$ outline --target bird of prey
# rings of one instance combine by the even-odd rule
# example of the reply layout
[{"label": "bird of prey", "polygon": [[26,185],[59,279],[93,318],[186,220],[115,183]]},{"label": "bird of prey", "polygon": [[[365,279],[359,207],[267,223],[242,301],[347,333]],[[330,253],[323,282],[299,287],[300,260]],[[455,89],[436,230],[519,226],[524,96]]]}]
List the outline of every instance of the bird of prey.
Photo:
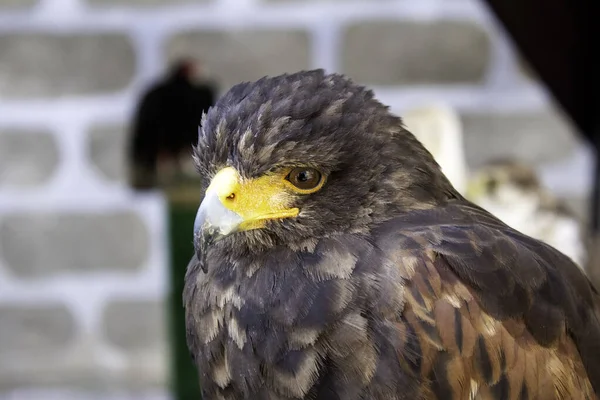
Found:
[{"label": "bird of prey", "polygon": [[459,115],[449,106],[442,104],[433,104],[417,107],[404,111],[402,118],[405,126],[425,147],[433,156],[450,182],[459,193],[463,194],[467,191],[468,172],[463,141],[463,130]]},{"label": "bird of prey", "polygon": [[534,169],[522,162],[512,159],[497,159],[489,162],[477,170],[470,182],[466,195],[468,199],[482,207],[512,227],[525,234],[544,241],[567,255],[581,267],[585,266],[585,243],[583,229],[578,219],[570,209],[559,199],[543,187]]},{"label": "bird of prey", "polygon": [[196,143],[201,114],[214,104],[215,90],[212,84],[204,80],[198,63],[191,59],[183,59],[175,62],[165,78],[154,84],[142,95],[136,109],[131,129],[128,152],[131,186],[141,190],[150,189],[163,184],[163,176],[186,171],[182,161],[190,160],[190,147]]},{"label": "bird of prey", "polygon": [[516,231],[461,196],[448,181],[429,152],[371,92],[342,75],[313,69],[234,85],[204,116],[194,157],[203,182],[204,197],[197,213],[194,230],[195,253],[188,266],[183,294],[188,347],[197,366],[204,399],[396,400],[400,399],[597,399],[600,392],[600,296],[580,269],[570,259],[548,245]]}]

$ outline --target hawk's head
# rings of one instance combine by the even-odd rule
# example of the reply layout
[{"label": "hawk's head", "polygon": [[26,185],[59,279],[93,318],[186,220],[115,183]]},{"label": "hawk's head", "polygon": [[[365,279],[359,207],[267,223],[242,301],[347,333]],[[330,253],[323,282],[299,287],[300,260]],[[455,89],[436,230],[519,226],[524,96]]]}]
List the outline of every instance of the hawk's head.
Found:
[{"label": "hawk's head", "polygon": [[236,85],[219,100],[203,120],[195,155],[197,166],[205,184],[205,195],[197,216],[195,228],[196,244],[200,253],[218,237],[231,252],[257,251],[277,245],[287,245],[293,248],[309,247],[312,239],[341,233],[366,232],[375,224],[407,211],[432,207],[457,194],[427,151],[402,125],[400,118],[389,113],[388,108],[375,100],[372,92],[337,74],[326,74],[322,69],[279,76]]}]

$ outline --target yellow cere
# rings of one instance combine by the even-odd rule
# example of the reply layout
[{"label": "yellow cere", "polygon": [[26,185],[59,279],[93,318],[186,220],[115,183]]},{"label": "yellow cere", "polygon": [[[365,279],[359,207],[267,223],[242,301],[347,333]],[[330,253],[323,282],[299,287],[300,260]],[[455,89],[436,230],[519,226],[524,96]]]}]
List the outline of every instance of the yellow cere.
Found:
[{"label": "yellow cere", "polygon": [[233,167],[225,167],[215,175],[206,192],[214,192],[225,207],[239,215],[243,220],[238,230],[248,230],[264,227],[267,220],[287,218],[298,216],[299,208],[288,208],[292,197],[285,174],[267,174],[258,178],[247,180],[243,179]]}]

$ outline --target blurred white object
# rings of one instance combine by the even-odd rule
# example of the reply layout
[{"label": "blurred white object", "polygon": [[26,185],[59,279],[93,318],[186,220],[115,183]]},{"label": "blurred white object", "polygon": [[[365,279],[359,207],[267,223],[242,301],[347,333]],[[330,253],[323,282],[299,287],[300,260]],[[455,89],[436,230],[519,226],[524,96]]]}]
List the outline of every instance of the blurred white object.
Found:
[{"label": "blurred white object", "polygon": [[568,256],[582,268],[585,262],[585,246],[583,228],[575,215],[557,198],[541,185],[539,178],[533,168],[523,163],[507,159],[490,162],[475,173],[469,184],[466,197],[473,202],[490,212],[508,225],[527,235],[546,242]]},{"label": "blurred white object", "polygon": [[431,153],[455,188],[463,195],[467,187],[467,169],[464,148],[462,126],[459,115],[450,107],[439,104],[433,104],[428,106],[417,107],[403,112],[402,117],[405,126],[427,149]]}]

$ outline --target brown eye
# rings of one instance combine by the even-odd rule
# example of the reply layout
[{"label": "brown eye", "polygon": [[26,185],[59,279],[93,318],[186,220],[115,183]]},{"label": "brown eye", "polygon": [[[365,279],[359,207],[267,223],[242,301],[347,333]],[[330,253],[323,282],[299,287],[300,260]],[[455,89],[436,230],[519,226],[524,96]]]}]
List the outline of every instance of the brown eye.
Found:
[{"label": "brown eye", "polygon": [[309,191],[318,187],[322,182],[322,174],[315,169],[303,167],[298,167],[300,168],[295,168],[290,172],[286,178],[291,183],[297,188],[304,191]]}]

